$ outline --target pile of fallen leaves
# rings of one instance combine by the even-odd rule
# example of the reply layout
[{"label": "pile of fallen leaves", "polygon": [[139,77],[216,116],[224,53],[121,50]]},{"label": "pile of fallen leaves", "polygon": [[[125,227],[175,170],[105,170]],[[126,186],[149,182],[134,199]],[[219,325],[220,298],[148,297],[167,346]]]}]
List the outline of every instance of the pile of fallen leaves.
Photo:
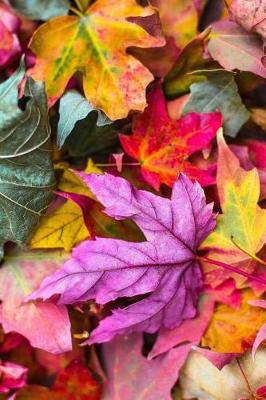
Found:
[{"label": "pile of fallen leaves", "polygon": [[243,400],[266,399],[266,23],[266,0],[72,0],[0,0],[0,323],[0,399],[19,400],[180,400]]}]

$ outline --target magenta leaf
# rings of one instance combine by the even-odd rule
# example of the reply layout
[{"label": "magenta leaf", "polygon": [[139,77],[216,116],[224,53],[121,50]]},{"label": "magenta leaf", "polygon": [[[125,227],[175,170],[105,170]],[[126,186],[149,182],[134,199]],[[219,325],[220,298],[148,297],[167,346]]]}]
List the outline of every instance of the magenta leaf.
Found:
[{"label": "magenta leaf", "polygon": [[150,361],[141,354],[142,344],[142,337],[138,334],[134,334],[129,336],[118,337],[109,343],[103,344],[103,356],[107,371],[108,378],[103,390],[103,400],[116,400],[120,399],[131,400],[153,400],[157,399],[172,400],[170,392],[177,379],[180,370],[187,358],[191,345],[187,343],[183,345],[171,350],[166,354]]},{"label": "magenta leaf", "polygon": [[85,241],[73,250],[72,258],[64,264],[62,268],[44,280],[39,289],[30,296],[31,299],[47,299],[54,295],[59,295],[59,304],[69,304],[94,299],[101,304],[120,298],[148,294],[145,298],[123,309],[115,310],[112,315],[105,318],[93,332],[86,343],[103,342],[111,340],[113,336],[134,331],[142,331],[153,333],[162,327],[175,328],[184,320],[195,317],[198,295],[202,285],[202,275],[196,256],[197,248],[204,238],[215,228],[215,216],[212,211],[212,204],[207,205],[203,191],[198,183],[192,183],[185,175],[181,175],[174,185],[171,199],[163,198],[149,192],[135,189],[129,182],[122,178],[110,175],[82,174],[84,181],[105,207],[105,213],[117,219],[129,218],[140,227],[146,238],[146,242],[136,243],[112,239],[98,238],[94,241]]}]

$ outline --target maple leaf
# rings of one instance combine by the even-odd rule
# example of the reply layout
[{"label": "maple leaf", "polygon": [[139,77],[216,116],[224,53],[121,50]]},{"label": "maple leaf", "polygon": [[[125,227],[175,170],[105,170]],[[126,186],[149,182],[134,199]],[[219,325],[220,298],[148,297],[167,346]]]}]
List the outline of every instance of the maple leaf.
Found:
[{"label": "maple leaf", "polygon": [[255,33],[249,33],[236,23],[229,21],[218,21],[213,24],[208,49],[212,58],[219,62],[220,65],[227,70],[231,71],[235,69],[242,71],[249,71],[262,77],[266,78],[266,69],[262,63],[263,52],[261,39]]},{"label": "maple leaf", "polygon": [[34,34],[30,43],[30,48],[37,57],[35,66],[29,72],[34,79],[45,81],[47,94],[51,101],[61,96],[70,78],[78,71],[83,71],[83,86],[86,97],[93,107],[104,111],[107,116],[113,120],[126,117],[130,110],[143,110],[146,105],[145,88],[153,79],[152,74],[135,58],[126,52],[127,48],[133,46],[145,48],[163,46],[166,42],[160,37],[154,37],[138,24],[128,20],[129,17],[141,18],[152,15],[156,12],[151,6],[143,7],[137,4],[135,0],[123,0],[119,2],[115,0],[97,0],[80,16],[64,16],[55,18],[40,26]]},{"label": "maple leaf", "polygon": [[220,371],[209,361],[198,352],[191,352],[189,357],[185,366],[181,371],[180,376],[180,382],[184,398],[186,399],[211,400],[239,400],[250,399],[248,400],[260,399],[261,397],[256,397],[256,391],[263,385],[265,385],[266,363],[266,350],[258,352],[255,362],[252,359],[250,352],[248,352],[243,356],[227,365]]},{"label": "maple leaf", "polygon": [[[201,250],[208,250],[208,255],[213,259],[222,261],[231,265],[234,264],[237,268],[248,272],[253,270],[257,260],[256,254],[260,251],[266,240],[266,211],[259,207],[258,202],[260,194],[260,183],[257,168],[247,171],[240,167],[239,159],[232,152],[226,144],[220,131],[218,135],[218,149],[219,153],[218,158],[217,184],[222,213],[218,216],[216,229],[211,234],[201,245]],[[216,286],[232,275],[232,273],[211,268],[206,264],[205,275],[206,279],[212,286]],[[234,278],[239,286],[247,279],[233,274]]]},{"label": "maple leaf", "polygon": [[222,119],[220,112],[201,114],[191,113],[176,121],[171,120],[167,112],[166,105],[161,87],[157,86],[150,94],[148,99],[149,104],[143,113],[134,118],[132,129],[132,136],[120,135],[120,141],[125,152],[140,162],[142,174],[145,180],[158,191],[162,183],[172,186],[180,172],[187,174],[190,178],[198,180],[203,185],[209,185],[215,183],[215,178],[211,175],[211,171],[199,169],[188,160],[189,156],[198,151],[207,147],[215,136],[218,129],[221,125]]},{"label": "maple leaf", "polygon": [[71,350],[72,347],[70,329],[70,324],[66,307],[57,305],[52,302],[24,302],[25,298],[39,285],[43,278],[56,270],[62,262],[66,261],[66,254],[61,254],[58,252],[17,252],[15,251],[6,257],[5,261],[0,271],[0,297],[2,301],[1,308],[1,322],[6,333],[15,331],[28,339],[32,345],[55,354]]},{"label": "maple leaf", "polygon": [[212,211],[212,204],[206,205],[204,193],[198,183],[193,183],[185,176],[181,174],[173,187],[171,199],[162,198],[151,193],[135,189],[124,179],[107,174],[101,175],[92,175],[81,174],[84,181],[105,207],[106,214],[119,220],[129,218],[139,226],[146,237],[146,241],[138,243],[128,242],[121,240],[97,238],[93,241],[86,241],[74,249],[72,257],[60,270],[43,281],[39,289],[30,296],[31,299],[41,298],[45,299],[60,293],[59,304],[68,304],[93,299],[102,304],[120,297],[130,297],[147,293],[151,293],[148,297],[121,310],[115,310],[113,315],[103,320],[89,339],[90,343],[110,340],[115,334],[127,331],[139,331],[155,332],[162,326],[173,328],[179,325],[183,320],[194,316],[198,293],[202,283],[200,267],[196,259],[195,251],[204,238],[212,231],[215,225],[215,217]]},{"label": "maple leaf", "polygon": [[266,311],[263,309],[257,309],[249,304],[249,300],[255,300],[256,296],[248,289],[242,290],[242,299],[239,309],[234,310],[227,305],[222,304],[218,304],[214,313],[211,321],[202,339],[201,344],[210,348],[215,351],[229,353],[237,352],[239,353],[244,352],[247,348],[251,347],[256,336],[262,324],[266,323]]},{"label": "maple leaf", "polygon": [[103,355],[107,371],[108,379],[103,389],[103,400],[111,400],[122,399],[131,400],[142,399],[149,400],[160,399],[169,400],[172,398],[170,394],[171,389],[178,378],[178,373],[186,358],[191,346],[190,344],[185,344],[177,348],[170,350],[167,354],[157,357],[155,360],[149,361],[141,354],[142,338],[140,334],[133,334],[128,336],[121,336],[116,338],[112,341],[103,345]]}]

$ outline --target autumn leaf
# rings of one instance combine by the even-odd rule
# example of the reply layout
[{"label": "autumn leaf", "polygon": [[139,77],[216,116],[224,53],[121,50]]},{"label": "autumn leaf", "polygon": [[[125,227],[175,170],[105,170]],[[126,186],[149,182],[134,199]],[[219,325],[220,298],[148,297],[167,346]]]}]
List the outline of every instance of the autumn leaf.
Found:
[{"label": "autumn leaf", "polygon": [[6,333],[15,331],[28,339],[33,346],[56,354],[62,352],[69,351],[72,347],[70,329],[70,324],[66,307],[57,305],[52,302],[24,302],[27,296],[35,289],[36,289],[44,277],[55,271],[67,258],[66,254],[58,252],[25,252],[15,251],[7,256],[3,265],[0,271],[0,297],[2,301],[1,308],[1,322]]},{"label": "autumn leaf", "polygon": [[[78,206],[73,201],[68,200],[63,204],[61,205],[49,214],[42,217],[39,225],[30,243],[30,247],[34,249],[48,248],[62,248],[67,251],[70,251],[74,245],[86,239],[90,236],[84,220],[82,212]],[[65,169],[63,172],[57,187],[63,191],[76,193],[91,196],[90,192],[79,177],[69,170]],[[100,173],[101,171],[95,167],[91,160],[89,161],[86,169],[86,173],[90,173],[95,172]]]},{"label": "autumn leaf", "polygon": [[56,377],[55,381],[49,389],[45,387],[34,385],[29,385],[17,392],[16,396],[16,400],[58,400],[62,399],[67,400],[101,400],[101,385],[93,378],[91,373],[85,365],[78,359],[72,361],[66,368],[61,370]]},{"label": "autumn leaf", "polygon": [[190,112],[204,113],[218,110],[222,113],[223,119],[223,126],[225,135],[235,137],[243,124],[249,119],[249,113],[244,105],[238,92],[238,88],[235,81],[234,77],[229,73],[219,71],[213,72],[205,73],[207,80],[201,81],[203,82],[193,83],[190,88],[191,95],[183,110],[183,114]]},{"label": "autumn leaf", "polygon": [[170,394],[171,389],[178,377],[178,373],[186,358],[191,345],[185,344],[177,348],[173,349],[166,354],[158,357],[154,360],[148,361],[141,353],[142,339],[140,333],[128,336],[118,337],[109,343],[103,344],[103,355],[107,370],[108,379],[104,387],[102,400],[112,400],[121,399],[132,400],[141,399],[149,400],[160,399],[169,400],[172,398]]},{"label": "autumn leaf", "polygon": [[184,321],[176,329],[171,329],[163,328],[159,331],[157,339],[149,355],[149,359],[155,357],[170,350],[170,349],[175,347],[181,344],[188,343],[194,344],[194,345],[199,343],[211,319],[214,310],[214,306],[215,300],[210,296],[203,295],[200,299],[198,303],[197,315],[192,319]]},{"label": "autumn leaf", "polygon": [[152,0],[151,3],[158,8],[160,16],[162,23],[163,30],[166,35],[170,37],[174,37],[178,47],[182,48],[191,40],[196,36],[197,32],[198,23],[199,15],[195,2],[191,2],[190,0],[172,0],[168,1],[160,0]]},{"label": "autumn leaf", "polygon": [[171,187],[175,181],[179,173],[183,172],[193,179],[197,180],[203,185],[209,185],[214,183],[215,179],[209,170],[200,170],[189,161],[189,156],[196,152],[206,148],[210,144],[222,122],[220,113],[211,113],[201,114],[191,113],[176,121],[171,120],[167,112],[166,103],[161,89],[158,85],[149,96],[149,104],[144,113],[139,115],[134,118],[132,129],[133,134],[129,136],[124,135],[120,135],[120,141],[125,152],[140,162],[141,169],[144,179],[153,187],[158,190],[163,182]]},{"label": "autumn leaf", "polygon": [[222,304],[218,304],[214,313],[211,321],[202,339],[201,346],[206,346],[215,351],[227,353],[240,353],[251,347],[260,328],[266,321],[266,311],[262,309],[251,306],[248,302],[256,299],[256,297],[251,290],[247,289],[242,292],[242,297],[241,304],[239,309],[233,309],[227,305]]},{"label": "autumn leaf", "polygon": [[23,245],[27,243],[40,218],[52,199],[52,190],[54,186],[54,175],[50,151],[50,127],[47,112],[47,103],[43,84],[39,82],[34,82],[31,78],[27,79],[24,95],[28,100],[24,111],[18,107],[18,86],[23,76],[23,62],[20,68],[6,81],[0,85],[0,139],[1,143],[0,156],[0,254],[4,253],[2,247],[5,242],[10,241]]},{"label": "autumn leaf", "polygon": [[213,24],[208,49],[213,59],[219,62],[220,65],[225,69],[231,71],[235,69],[242,71],[248,71],[258,75],[266,79],[266,69],[262,63],[263,52],[261,39],[255,34],[246,32],[245,30],[235,23],[230,21],[219,21]]},{"label": "autumn leaf", "polygon": [[[61,148],[70,134],[74,128],[78,121],[83,120],[90,114],[95,114],[91,117],[95,117],[96,113],[96,125],[100,127],[109,124],[110,122],[102,112],[95,110],[92,106],[81,94],[76,91],[72,90],[63,95],[60,101],[60,106],[59,110],[60,116],[58,125],[57,138],[58,146]],[[95,120],[95,118],[92,119]]]},{"label": "autumn leaf", "polygon": [[192,352],[185,366],[182,370],[180,376],[180,381],[183,394],[186,399],[211,400],[246,400],[261,399],[254,395],[259,387],[265,384],[266,366],[265,368],[266,350],[258,351],[258,356],[254,363],[249,352],[225,367],[220,371],[209,361],[203,356],[196,352]]},{"label": "autumn leaf", "polygon": [[35,66],[31,69],[30,74],[35,80],[45,80],[47,94],[51,101],[55,100],[62,95],[69,80],[77,71],[83,71],[83,86],[86,97],[93,107],[102,110],[112,120],[126,117],[130,110],[142,110],[146,107],[145,90],[146,86],[153,80],[152,74],[136,59],[126,52],[127,48],[133,46],[145,48],[163,46],[165,42],[161,37],[153,37],[141,26],[128,20],[129,17],[141,18],[152,15],[155,11],[151,6],[143,7],[139,6],[135,0],[123,0],[119,3],[115,0],[96,0],[83,15],[64,16],[55,18],[40,26],[34,34],[29,47],[37,57]]},{"label": "autumn leaf", "polygon": [[211,204],[206,205],[204,193],[198,183],[192,183],[185,175],[180,175],[173,188],[171,200],[165,199],[148,192],[135,189],[124,179],[107,174],[101,175],[82,175],[84,181],[105,207],[105,214],[117,219],[129,218],[139,226],[146,237],[146,241],[139,243],[128,242],[123,240],[97,238],[93,241],[86,241],[74,249],[72,257],[60,270],[43,281],[39,289],[31,295],[30,299],[46,299],[59,293],[59,303],[68,304],[93,299],[102,304],[120,297],[130,297],[147,293],[152,293],[144,299],[123,309],[115,310],[111,316],[104,319],[90,337],[88,343],[109,341],[114,335],[132,331],[156,332],[160,327],[174,328],[184,320],[194,316],[198,294],[202,284],[200,267],[195,257],[195,251],[204,238],[214,229],[215,220]]},{"label": "autumn leaf", "polygon": [[164,83],[164,91],[167,97],[171,99],[175,98],[180,95],[189,92],[190,85],[194,83],[199,82],[205,79],[204,72],[195,74],[191,73],[206,68],[206,61],[203,56],[204,54],[205,43],[210,33],[210,28],[208,28],[190,41],[184,48],[178,57],[173,67],[170,71],[165,78]]},{"label": "autumn leaf", "polygon": [[[232,152],[226,144],[220,131],[218,135],[218,144],[219,152],[218,161],[217,184],[222,213],[217,217],[217,225],[214,231],[203,243],[201,247],[202,250],[208,250],[208,254],[212,259],[219,260],[226,263],[236,265],[238,269],[242,269],[248,271],[252,271],[257,260],[256,255],[263,246],[266,240],[266,212],[257,204],[259,199],[260,191],[260,185],[258,173],[256,168],[246,172],[241,166],[238,159]],[[207,266],[205,272],[210,275],[209,284],[214,285],[219,284],[230,276],[230,272],[216,270],[216,271],[209,270]],[[239,284],[243,284],[243,278],[234,274],[233,276]]]},{"label": "autumn leaf", "polygon": [[[92,193],[77,174],[70,170],[61,168],[62,175],[58,183],[58,189],[64,192],[68,192],[68,195],[60,194],[66,198],[69,199],[50,213],[42,217],[39,225],[30,243],[30,247],[34,249],[41,249],[62,248],[67,251],[71,250],[75,244],[87,239],[91,236],[98,235],[109,237],[122,238],[127,234],[128,239],[139,241],[142,237],[137,229],[129,221],[117,222],[104,214],[101,206],[94,198]],[[93,162],[89,159],[84,172],[88,174],[95,173],[101,174],[103,172],[95,166]],[[81,206],[80,201],[85,208],[85,217]],[[60,170],[60,164],[57,169]],[[83,197],[76,196],[76,194]]]},{"label": "autumn leaf", "polygon": [[243,0],[234,0],[230,6],[230,17],[247,31],[252,31],[258,33],[266,41],[266,12],[264,2],[260,0],[254,0],[251,2]]}]

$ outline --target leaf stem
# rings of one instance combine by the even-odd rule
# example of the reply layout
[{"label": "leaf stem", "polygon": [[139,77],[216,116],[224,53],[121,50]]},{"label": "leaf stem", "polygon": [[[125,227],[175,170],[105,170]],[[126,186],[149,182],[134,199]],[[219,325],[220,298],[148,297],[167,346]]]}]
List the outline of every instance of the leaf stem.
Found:
[{"label": "leaf stem", "polygon": [[238,359],[236,359],[236,361],[243,377],[247,386],[249,392],[253,399],[255,399],[254,394],[248,380],[246,375],[241,364],[240,360]]},{"label": "leaf stem", "polygon": [[83,16],[82,12],[81,12],[75,8],[71,7],[70,6],[70,11],[71,11],[75,14],[80,17],[84,17]]},{"label": "leaf stem", "polygon": [[266,266],[266,262],[261,259],[254,254],[250,253],[241,246],[240,245],[235,242],[237,241],[235,241],[233,236],[231,236],[231,240],[236,247],[241,251],[259,263]]},{"label": "leaf stem", "polygon": [[247,278],[251,279],[260,283],[266,285],[266,280],[263,279],[252,275],[248,273],[225,263],[221,262],[217,260],[214,260],[210,258],[202,256],[198,256],[197,259],[205,261],[211,264],[225,269],[243,276]]}]

